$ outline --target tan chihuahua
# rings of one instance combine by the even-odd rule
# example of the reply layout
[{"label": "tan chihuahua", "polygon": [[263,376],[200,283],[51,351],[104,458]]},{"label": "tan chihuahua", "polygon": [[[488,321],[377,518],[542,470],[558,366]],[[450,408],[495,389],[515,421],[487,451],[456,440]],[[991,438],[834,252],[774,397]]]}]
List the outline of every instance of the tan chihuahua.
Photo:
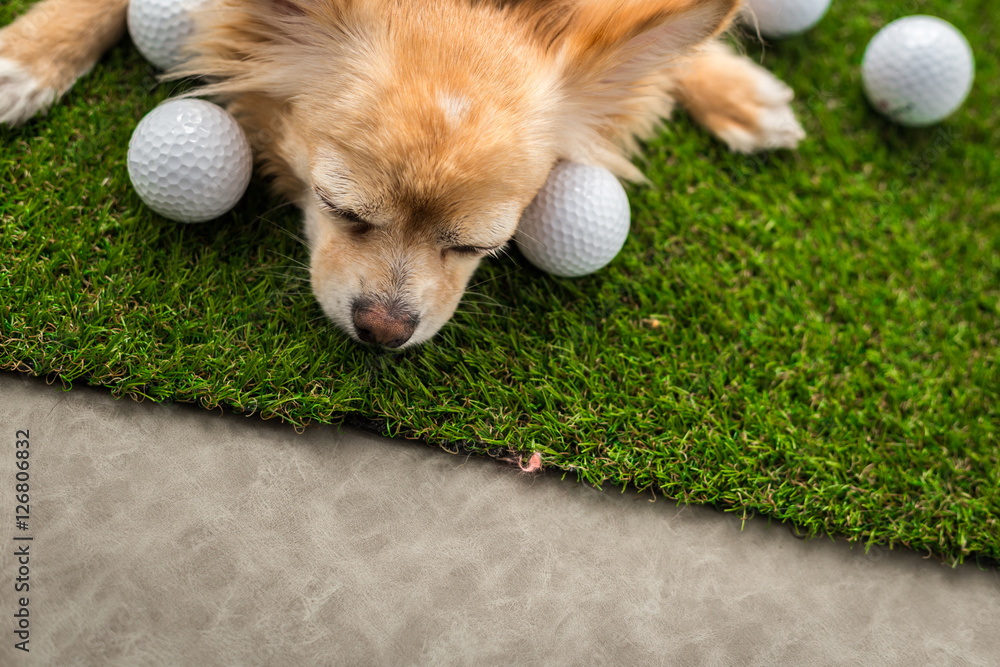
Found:
[{"label": "tan chihuahua", "polygon": [[[501,250],[514,235],[521,215],[560,159],[600,166],[627,180],[643,180],[629,158],[678,102],[734,151],[792,148],[805,136],[790,107],[792,90],[763,69],[716,41],[738,13],[740,0],[219,0],[199,15],[199,29],[187,45],[189,60],[170,76],[201,76],[210,83],[199,92],[223,102],[245,128],[262,171],[273,179],[274,189],[303,209],[310,254],[312,292],[328,317],[354,339],[391,348],[414,345],[430,339],[452,316],[480,260]],[[123,34],[127,0],[44,0],[0,32],[0,122],[17,124],[43,112]]]}]

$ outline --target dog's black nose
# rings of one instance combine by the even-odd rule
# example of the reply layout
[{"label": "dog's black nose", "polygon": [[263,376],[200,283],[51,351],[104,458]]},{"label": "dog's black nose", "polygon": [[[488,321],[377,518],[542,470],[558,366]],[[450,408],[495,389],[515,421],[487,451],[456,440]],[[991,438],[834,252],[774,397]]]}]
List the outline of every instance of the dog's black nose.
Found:
[{"label": "dog's black nose", "polygon": [[358,337],[366,343],[377,344],[390,348],[398,348],[407,342],[412,336],[419,322],[419,318],[406,312],[402,308],[395,306],[387,306],[379,303],[355,302],[353,318]]}]

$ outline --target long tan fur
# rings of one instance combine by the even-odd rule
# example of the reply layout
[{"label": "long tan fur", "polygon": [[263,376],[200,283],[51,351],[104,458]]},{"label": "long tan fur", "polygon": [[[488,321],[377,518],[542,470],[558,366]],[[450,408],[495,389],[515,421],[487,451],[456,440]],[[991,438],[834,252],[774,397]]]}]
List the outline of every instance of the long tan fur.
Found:
[{"label": "long tan fur", "polygon": [[[791,92],[763,70],[712,40],[734,20],[739,0],[220,0],[199,16],[199,30],[188,46],[189,60],[172,77],[199,76],[208,83],[199,92],[223,101],[246,129],[260,165],[279,192],[304,210],[314,295],[331,320],[356,339],[398,348],[428,340],[449,320],[481,258],[499,251],[513,237],[520,215],[560,159],[603,166],[625,179],[643,179],[629,158],[671,111],[676,98],[737,151],[793,145],[802,133],[787,105]],[[4,57],[23,72],[48,80],[41,57],[25,49],[18,22],[0,33],[0,96],[3,92]],[[91,16],[99,6],[117,17],[123,0],[94,0],[85,11],[77,0],[46,0],[42,6]],[[68,52],[93,53],[114,36],[114,29],[104,26],[99,37],[70,36],[78,45]]]}]

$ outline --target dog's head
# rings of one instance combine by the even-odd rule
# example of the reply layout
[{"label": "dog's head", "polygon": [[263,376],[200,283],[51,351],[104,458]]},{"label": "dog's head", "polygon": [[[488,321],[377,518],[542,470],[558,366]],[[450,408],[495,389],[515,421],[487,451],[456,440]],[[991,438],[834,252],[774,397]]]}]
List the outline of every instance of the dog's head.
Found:
[{"label": "dog's head", "polygon": [[329,318],[355,339],[396,349],[428,340],[450,319],[481,259],[502,250],[515,233],[521,213],[544,183],[553,163],[565,159],[604,166],[625,178],[641,178],[626,157],[637,135],[648,133],[669,109],[670,63],[724,27],[738,0],[359,0],[222,0],[220,11],[211,12],[191,48],[196,55],[182,74],[200,74],[218,81],[205,90],[222,96],[246,129],[265,171],[274,176],[276,187],[305,211],[313,293]]}]

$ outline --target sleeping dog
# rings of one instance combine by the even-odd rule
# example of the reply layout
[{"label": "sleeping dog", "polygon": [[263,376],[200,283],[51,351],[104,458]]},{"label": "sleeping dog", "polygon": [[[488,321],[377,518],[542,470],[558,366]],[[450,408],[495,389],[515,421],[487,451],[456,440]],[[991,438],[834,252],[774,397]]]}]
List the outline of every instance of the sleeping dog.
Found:
[{"label": "sleeping dog", "polygon": [[[560,159],[603,167],[625,180],[643,179],[628,159],[678,103],[732,150],[744,152],[793,147],[805,136],[790,107],[793,92],[771,74],[718,41],[740,9],[740,0],[218,0],[198,16],[198,29],[185,47],[189,58],[171,76],[200,76],[208,85],[200,92],[223,103],[247,131],[259,166],[279,194],[302,209],[309,250],[312,292],[328,317],[354,339],[395,349],[427,341],[450,319],[481,259],[500,251],[513,237],[522,213]],[[127,0],[43,0],[0,32],[0,122],[18,124],[47,109],[124,34]]]}]

